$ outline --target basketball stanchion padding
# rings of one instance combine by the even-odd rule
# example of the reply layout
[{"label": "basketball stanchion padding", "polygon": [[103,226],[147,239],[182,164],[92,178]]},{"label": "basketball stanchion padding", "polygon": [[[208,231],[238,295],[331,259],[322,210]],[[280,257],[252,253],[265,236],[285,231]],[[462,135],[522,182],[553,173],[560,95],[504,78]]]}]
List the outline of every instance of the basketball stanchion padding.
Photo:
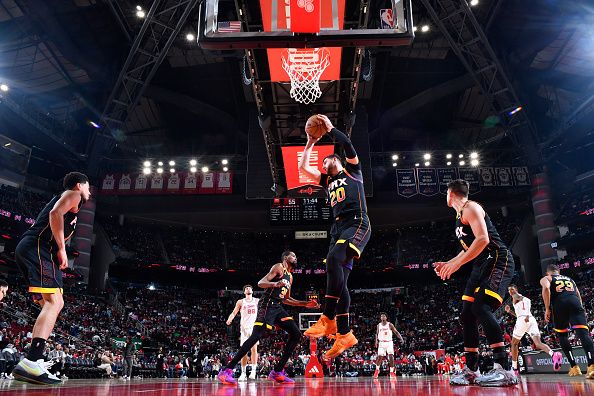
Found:
[{"label": "basketball stanchion padding", "polygon": [[305,378],[322,378],[324,377],[322,365],[320,363],[317,357],[317,340],[314,338],[310,338],[310,357],[307,365],[305,371]]}]

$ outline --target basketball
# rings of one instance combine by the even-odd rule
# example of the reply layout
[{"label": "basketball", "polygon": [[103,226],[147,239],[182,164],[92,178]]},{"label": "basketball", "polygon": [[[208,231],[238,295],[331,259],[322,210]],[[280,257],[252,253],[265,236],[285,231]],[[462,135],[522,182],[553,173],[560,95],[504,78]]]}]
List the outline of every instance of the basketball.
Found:
[{"label": "basketball", "polygon": [[307,121],[305,126],[305,130],[308,135],[314,138],[318,139],[325,135],[327,131],[324,122],[316,115],[312,115]]}]

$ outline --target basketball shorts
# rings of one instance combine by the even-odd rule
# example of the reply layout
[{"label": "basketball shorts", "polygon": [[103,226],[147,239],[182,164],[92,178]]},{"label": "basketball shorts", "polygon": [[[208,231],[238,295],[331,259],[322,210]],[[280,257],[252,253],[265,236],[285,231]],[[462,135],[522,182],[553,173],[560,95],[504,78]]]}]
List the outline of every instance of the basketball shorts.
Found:
[{"label": "basketball shorts", "polygon": [[378,344],[378,356],[381,356],[394,355],[394,342],[392,341],[379,341]]},{"label": "basketball shorts", "polygon": [[354,253],[353,257],[358,259],[362,254],[371,236],[371,227],[367,214],[358,214],[345,217],[338,217],[332,226],[330,234],[331,238],[330,247],[331,250],[336,244],[346,244]]},{"label": "basketball shorts", "polygon": [[46,243],[39,241],[38,238],[31,236],[25,236],[18,244],[15,250],[16,263],[27,280],[29,285],[29,292],[34,293],[33,300],[41,300],[41,294],[53,294],[57,292],[63,293],[62,271],[59,268],[59,263],[52,246]]},{"label": "basketball shorts", "polygon": [[264,300],[261,299],[258,304],[258,314],[254,326],[265,326],[266,329],[271,330],[276,325],[280,325],[286,321],[293,320],[293,317],[289,315],[282,305],[281,301],[273,300],[274,299]]},{"label": "basketball shorts", "polygon": [[513,330],[513,337],[517,339],[522,339],[525,334],[527,334],[532,337],[538,336],[542,335],[539,330],[537,320],[531,315],[528,322],[526,322],[524,317],[517,318],[517,320]]},{"label": "basketball shorts", "polygon": [[552,304],[552,313],[555,333],[565,333],[572,329],[582,328],[588,330],[588,329],[585,311],[577,296],[569,296],[571,297],[559,298]]},{"label": "basketball shorts", "polygon": [[[240,346],[251,336],[253,329],[253,325],[249,325],[245,326],[240,326]],[[256,345],[260,344],[258,342]]]},{"label": "basketball shorts", "polygon": [[495,308],[500,306],[503,302],[503,297],[507,294],[507,289],[514,275],[515,269],[514,261],[511,252],[505,248],[500,250],[490,251],[487,257],[481,257],[472,264],[473,268],[470,276],[467,282],[462,300],[467,301],[474,302],[476,298],[480,296],[483,301],[488,301],[491,306]]}]

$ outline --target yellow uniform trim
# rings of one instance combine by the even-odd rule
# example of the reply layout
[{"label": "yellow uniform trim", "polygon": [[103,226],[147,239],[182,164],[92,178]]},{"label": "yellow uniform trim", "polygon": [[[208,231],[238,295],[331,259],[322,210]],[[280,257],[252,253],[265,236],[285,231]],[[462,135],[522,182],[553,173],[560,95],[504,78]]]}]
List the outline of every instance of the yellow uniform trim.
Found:
[{"label": "yellow uniform trim", "polygon": [[553,330],[556,332],[560,333],[564,333],[569,332],[569,329],[558,329],[554,328]]},{"label": "yellow uniform trim", "polygon": [[353,249],[357,254],[357,258],[360,257],[361,253],[361,252],[353,243],[349,243],[349,247]]},{"label": "yellow uniform trim", "polygon": [[464,301],[474,302],[475,298],[470,296],[464,295],[462,297],[463,302]]},{"label": "yellow uniform trim", "polygon": [[284,317],[286,318],[281,318],[281,321],[295,320],[292,318],[294,317]]},{"label": "yellow uniform trim", "polygon": [[478,287],[475,289],[475,293],[479,291],[480,289],[480,287]]},{"label": "yellow uniform trim", "polygon": [[30,286],[32,287],[29,287],[28,291],[33,293],[52,294],[59,292],[61,293],[59,294],[63,294],[63,289],[61,288],[52,288],[36,287]]},{"label": "yellow uniform trim", "polygon": [[500,295],[495,292],[492,291],[488,289],[485,289],[485,294],[489,295],[490,296],[495,298],[496,299],[501,303],[503,303],[503,299]]},{"label": "yellow uniform trim", "polygon": [[336,244],[342,244],[346,242],[346,240],[344,239],[340,239],[338,240],[337,240]]},{"label": "yellow uniform trim", "polygon": [[584,329],[589,330],[588,326],[586,325],[575,325],[571,327],[574,329]]}]

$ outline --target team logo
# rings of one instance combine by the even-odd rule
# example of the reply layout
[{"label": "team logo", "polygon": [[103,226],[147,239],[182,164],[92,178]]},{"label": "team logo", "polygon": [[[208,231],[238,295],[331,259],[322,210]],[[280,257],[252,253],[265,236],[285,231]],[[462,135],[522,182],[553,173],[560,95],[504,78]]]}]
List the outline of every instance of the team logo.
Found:
[{"label": "team logo", "polygon": [[304,8],[306,12],[310,13],[314,11],[315,8],[313,4],[313,0],[298,0],[297,4],[299,8]]},{"label": "team logo", "polygon": [[318,366],[312,366],[312,367],[308,372],[311,374],[319,374],[320,372],[318,368],[316,367]]}]

